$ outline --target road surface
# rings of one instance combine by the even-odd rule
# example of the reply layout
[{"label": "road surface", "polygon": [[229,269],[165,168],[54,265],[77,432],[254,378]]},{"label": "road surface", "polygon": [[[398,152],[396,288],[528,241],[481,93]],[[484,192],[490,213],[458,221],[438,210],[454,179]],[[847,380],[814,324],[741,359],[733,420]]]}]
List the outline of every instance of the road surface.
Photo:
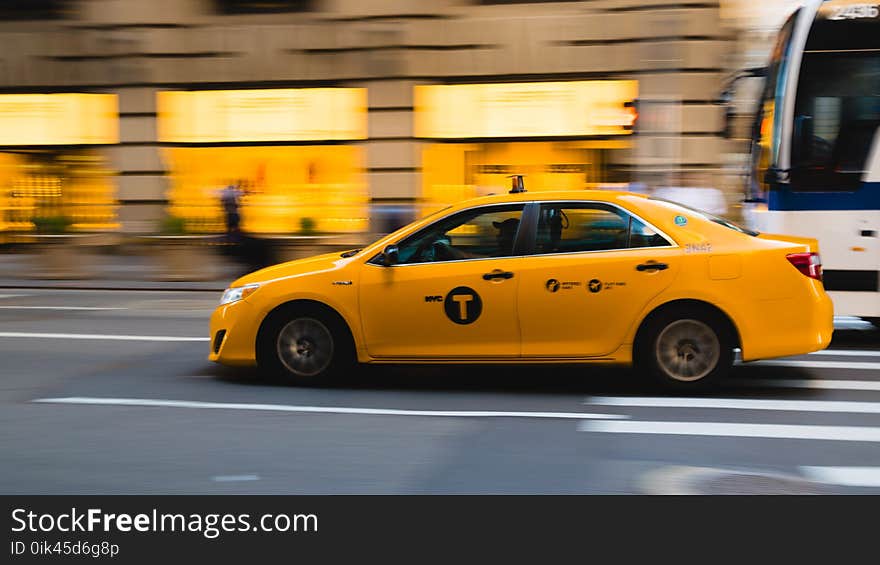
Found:
[{"label": "road surface", "polygon": [[207,320],[219,297],[216,292],[0,290],[0,494],[180,494],[603,493],[880,493],[880,331],[841,330],[827,352],[772,362],[736,366],[731,384],[709,394],[680,398],[645,388],[630,371],[578,367],[366,368],[332,388],[307,389],[287,386],[262,377],[257,370],[229,370],[207,362]]}]

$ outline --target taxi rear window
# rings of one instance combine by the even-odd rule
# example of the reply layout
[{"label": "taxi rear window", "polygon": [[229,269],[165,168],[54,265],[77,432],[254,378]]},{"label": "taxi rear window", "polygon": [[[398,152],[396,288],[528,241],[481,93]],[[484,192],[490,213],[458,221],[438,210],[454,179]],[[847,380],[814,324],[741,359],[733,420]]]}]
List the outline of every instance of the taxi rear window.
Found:
[{"label": "taxi rear window", "polygon": [[650,200],[667,203],[684,209],[690,213],[727,228],[751,236],[758,236],[759,232],[749,229],[729,220],[689,206],[676,202],[660,198],[651,197]]}]

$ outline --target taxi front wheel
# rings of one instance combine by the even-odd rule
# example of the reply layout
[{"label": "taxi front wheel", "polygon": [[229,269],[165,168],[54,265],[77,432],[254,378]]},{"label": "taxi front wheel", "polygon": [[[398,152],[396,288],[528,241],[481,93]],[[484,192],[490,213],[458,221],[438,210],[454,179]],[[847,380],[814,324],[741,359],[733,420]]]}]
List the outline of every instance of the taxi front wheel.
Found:
[{"label": "taxi front wheel", "polygon": [[353,366],[355,357],[351,337],[343,321],[330,313],[315,307],[290,307],[274,312],[264,323],[257,344],[257,361],[259,367],[294,384],[309,385],[325,384]]},{"label": "taxi front wheel", "polygon": [[659,314],[646,322],[637,339],[635,353],[636,368],[657,383],[666,388],[681,390],[694,390],[712,386],[729,373],[734,359],[734,346],[732,332],[726,319],[709,309],[688,308],[671,310]]}]

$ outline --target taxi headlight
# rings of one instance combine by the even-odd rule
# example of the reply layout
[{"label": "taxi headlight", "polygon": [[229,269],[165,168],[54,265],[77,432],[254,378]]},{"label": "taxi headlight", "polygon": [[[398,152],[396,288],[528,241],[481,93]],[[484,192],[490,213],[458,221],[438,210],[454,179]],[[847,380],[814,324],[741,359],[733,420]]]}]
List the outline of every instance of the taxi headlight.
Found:
[{"label": "taxi headlight", "polygon": [[244,299],[258,289],[260,285],[258,284],[248,284],[248,285],[226,289],[221,298],[220,305],[224,305]]}]

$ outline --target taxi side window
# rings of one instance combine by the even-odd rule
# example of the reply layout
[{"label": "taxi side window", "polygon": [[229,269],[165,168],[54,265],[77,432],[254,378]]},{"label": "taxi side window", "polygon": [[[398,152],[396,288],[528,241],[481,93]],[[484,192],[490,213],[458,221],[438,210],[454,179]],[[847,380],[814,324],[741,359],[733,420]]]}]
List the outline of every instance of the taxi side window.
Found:
[{"label": "taxi side window", "polygon": [[440,220],[405,239],[398,246],[399,264],[409,264],[512,256],[514,251],[514,245],[524,207],[521,203],[468,210]]},{"label": "taxi side window", "polygon": [[543,204],[540,211],[536,242],[536,252],[540,254],[599,251],[670,245],[665,239],[642,222],[616,207],[599,204]]},{"label": "taxi side window", "polygon": [[660,235],[652,228],[636,218],[632,217],[630,227],[629,248],[652,247],[669,246],[670,244],[664,237]]}]

